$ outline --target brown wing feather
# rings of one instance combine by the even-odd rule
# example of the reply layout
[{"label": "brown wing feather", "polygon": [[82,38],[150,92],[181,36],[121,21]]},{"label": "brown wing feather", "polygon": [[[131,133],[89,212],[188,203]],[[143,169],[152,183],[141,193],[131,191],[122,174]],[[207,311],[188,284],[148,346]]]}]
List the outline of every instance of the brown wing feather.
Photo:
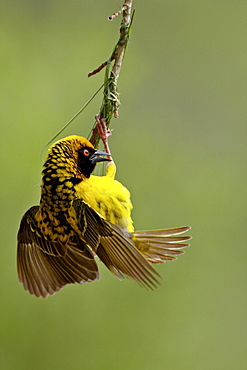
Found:
[{"label": "brown wing feather", "polygon": [[79,227],[82,232],[82,236],[85,241],[94,251],[108,268],[112,272],[121,279],[125,275],[145,286],[152,289],[159,283],[156,277],[160,278],[160,276],[136,248],[134,242],[124,232],[121,228],[108,222],[89,206],[82,201],[78,199],[72,202],[77,214],[77,218],[79,222]]},{"label": "brown wing feather", "polygon": [[[37,205],[26,212],[22,219],[18,236],[17,264],[19,280],[23,285],[25,289],[38,297],[46,297],[58,291],[67,284],[74,283],[81,283],[93,281],[99,278],[98,269],[92,253],[88,248],[85,243],[76,236],[67,245],[63,245],[59,242],[53,243],[49,241],[43,236],[36,232],[36,226],[34,218],[35,213],[40,209]],[[53,255],[56,250],[60,254]]]},{"label": "brown wing feather", "polygon": [[132,233],[132,237],[138,250],[141,251],[148,261],[152,263],[163,263],[169,260],[174,260],[178,258],[176,256],[183,254],[185,252],[182,250],[178,250],[189,246],[189,243],[181,243],[191,239],[191,236],[176,236],[190,230],[190,227],[179,227],[179,228],[145,231],[136,231]]}]

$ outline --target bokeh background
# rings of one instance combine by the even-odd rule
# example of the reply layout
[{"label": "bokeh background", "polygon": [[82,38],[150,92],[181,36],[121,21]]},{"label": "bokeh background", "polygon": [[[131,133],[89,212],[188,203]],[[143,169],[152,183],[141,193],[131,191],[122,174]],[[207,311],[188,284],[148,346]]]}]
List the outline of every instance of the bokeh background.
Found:
[{"label": "bokeh background", "polygon": [[[17,283],[16,264],[16,236],[22,214],[31,206],[39,202],[42,160],[45,154],[42,150],[47,142],[91,96],[103,82],[103,73],[88,79],[86,74],[108,58],[117,39],[120,19],[108,23],[107,16],[120,9],[121,1],[38,0],[2,0],[0,13],[1,93],[1,201],[0,336],[0,368],[8,370],[17,369],[86,369],[151,370],[246,369],[246,363],[246,260],[246,50],[245,1],[185,1],[179,0],[135,1],[136,12],[131,37],[119,82],[121,97],[120,118],[111,123],[114,130],[110,143],[118,169],[118,178],[131,190],[134,206],[133,217],[137,229],[170,227],[192,225],[193,244],[178,261],[157,267],[165,280],[156,292],[148,292],[127,280],[120,282],[100,263],[101,280],[92,284],[68,286],[54,296],[44,300],[31,296]],[[72,134],[88,136],[101,102],[101,93],[60,137]]]}]

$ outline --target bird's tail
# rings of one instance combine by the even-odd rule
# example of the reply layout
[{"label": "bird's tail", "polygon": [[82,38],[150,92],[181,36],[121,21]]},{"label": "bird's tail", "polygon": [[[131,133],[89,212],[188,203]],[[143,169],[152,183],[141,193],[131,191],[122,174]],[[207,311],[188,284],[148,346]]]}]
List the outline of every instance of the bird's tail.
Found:
[{"label": "bird's tail", "polygon": [[190,245],[182,242],[186,242],[192,238],[191,236],[179,236],[192,228],[188,226],[186,227],[181,227],[168,229],[147,231],[136,231],[132,233],[132,239],[135,243],[136,247],[142,254],[148,262],[156,264],[157,263],[163,263],[169,261],[176,260],[178,255],[185,253],[182,249]]}]

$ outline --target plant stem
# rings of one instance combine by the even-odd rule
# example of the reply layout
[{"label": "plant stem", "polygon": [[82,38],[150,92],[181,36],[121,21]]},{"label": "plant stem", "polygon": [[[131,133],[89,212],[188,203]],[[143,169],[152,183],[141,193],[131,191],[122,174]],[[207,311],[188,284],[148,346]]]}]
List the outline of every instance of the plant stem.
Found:
[{"label": "plant stem", "polygon": [[[100,120],[104,117],[107,128],[109,127],[112,116],[114,116],[114,118],[118,118],[118,112],[120,104],[119,99],[119,94],[117,90],[117,84],[120,73],[121,68],[125,51],[129,38],[130,30],[133,17],[131,19],[131,12],[132,4],[133,0],[125,0],[121,10],[115,13],[107,19],[111,20],[119,16],[122,12],[123,16],[120,29],[120,36],[118,41],[114,49],[112,54],[108,60],[104,62],[97,68],[93,71],[88,74],[88,78],[89,77],[101,71],[104,67],[106,68],[105,73],[104,84],[103,99],[99,115]],[[96,147],[98,146],[100,138],[98,134],[97,129],[94,124],[90,140],[92,144]],[[114,60],[113,66],[111,65]]]}]

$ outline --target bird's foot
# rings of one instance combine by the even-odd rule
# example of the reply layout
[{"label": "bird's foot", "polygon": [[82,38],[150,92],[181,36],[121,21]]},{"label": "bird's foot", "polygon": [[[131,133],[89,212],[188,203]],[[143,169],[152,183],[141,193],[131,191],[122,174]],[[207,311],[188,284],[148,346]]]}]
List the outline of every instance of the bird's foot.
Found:
[{"label": "bird's foot", "polygon": [[95,118],[97,123],[96,124],[98,132],[99,135],[104,145],[106,153],[110,154],[109,155],[108,159],[112,159],[109,146],[108,141],[108,137],[112,135],[112,134],[111,130],[108,129],[106,125],[105,120],[104,118],[99,119],[99,115],[96,115]]}]

